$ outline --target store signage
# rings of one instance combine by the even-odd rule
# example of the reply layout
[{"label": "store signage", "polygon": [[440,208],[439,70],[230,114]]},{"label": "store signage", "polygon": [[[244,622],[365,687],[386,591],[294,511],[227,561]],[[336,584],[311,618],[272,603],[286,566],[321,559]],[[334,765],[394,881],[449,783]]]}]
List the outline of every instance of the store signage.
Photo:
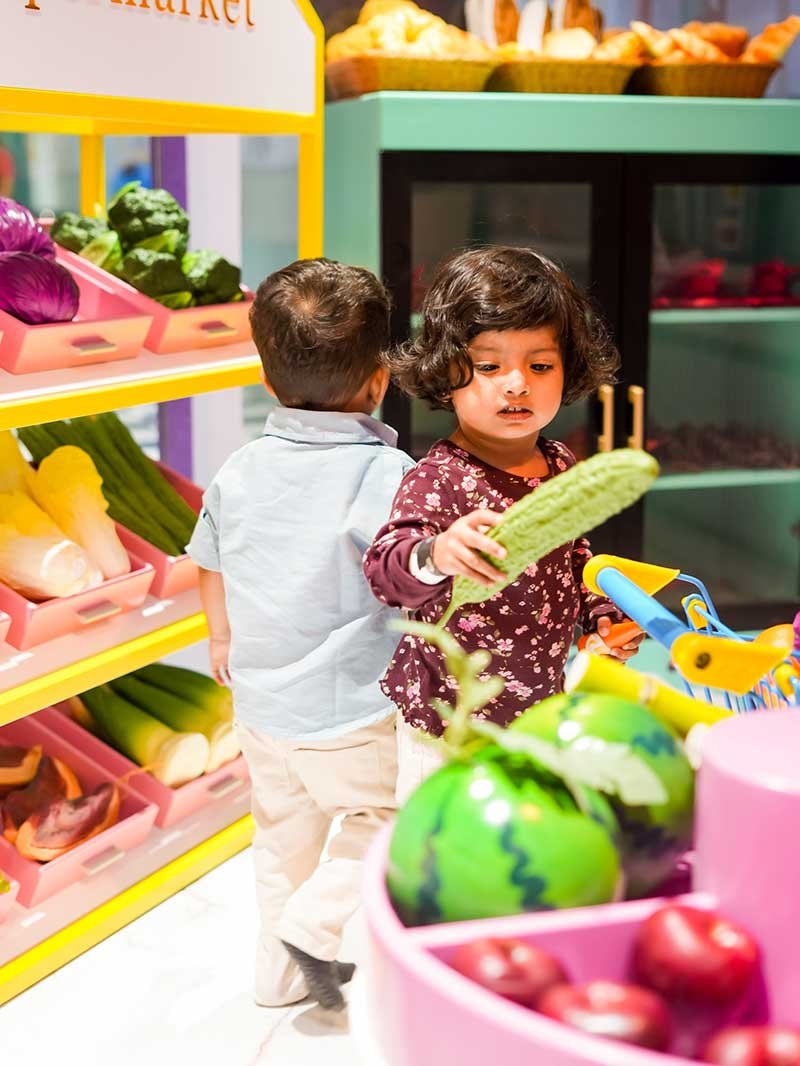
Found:
[{"label": "store signage", "polygon": [[[251,5],[254,0],[195,0],[196,10],[192,11],[190,7],[190,0],[152,0],[152,8],[150,0],[107,0],[111,4],[148,10],[180,17],[197,17],[201,19],[209,19],[215,22],[223,21],[231,25],[243,24],[250,28],[255,26]],[[25,6],[28,10],[41,11],[47,0],[27,0]],[[244,12],[240,11],[240,5],[244,6]]]},{"label": "store signage", "polygon": [[315,40],[294,0],[5,0],[0,51],[0,96],[4,87],[78,93],[94,96],[290,112],[312,113],[315,101]]}]

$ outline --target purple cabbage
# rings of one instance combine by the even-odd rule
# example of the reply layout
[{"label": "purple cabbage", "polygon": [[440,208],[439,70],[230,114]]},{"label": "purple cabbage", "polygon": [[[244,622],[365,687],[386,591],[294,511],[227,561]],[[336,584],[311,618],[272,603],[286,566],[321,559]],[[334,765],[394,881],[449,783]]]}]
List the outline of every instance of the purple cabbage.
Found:
[{"label": "purple cabbage", "polygon": [[28,209],[12,199],[0,197],[0,252],[27,252],[51,259],[55,259],[55,247],[53,241]]},{"label": "purple cabbage", "polygon": [[0,252],[0,309],[31,325],[70,321],[77,315],[79,304],[79,290],[76,282],[68,270],[56,262],[28,252]]}]

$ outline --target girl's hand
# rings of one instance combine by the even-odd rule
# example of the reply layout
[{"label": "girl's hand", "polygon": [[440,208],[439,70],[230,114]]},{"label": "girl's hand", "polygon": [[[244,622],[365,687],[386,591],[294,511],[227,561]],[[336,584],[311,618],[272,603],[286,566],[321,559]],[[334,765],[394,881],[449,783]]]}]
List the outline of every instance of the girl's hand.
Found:
[{"label": "girl's hand", "polygon": [[439,571],[450,576],[460,575],[468,578],[487,588],[506,578],[505,574],[491,565],[478,552],[483,552],[499,559],[505,558],[506,550],[496,541],[486,536],[484,531],[498,524],[502,514],[486,509],[479,509],[458,519],[443,533],[435,537],[432,548],[432,561]]},{"label": "girl's hand", "polygon": [[614,646],[610,643],[606,644],[606,639],[611,637],[613,625],[610,616],[604,616],[599,619],[595,635],[601,643],[600,647],[596,647],[589,649],[598,654],[624,661],[628,660],[636,654],[641,643],[645,637],[645,633],[639,630],[630,636],[625,644],[620,646]]},{"label": "girl's hand", "polygon": [[212,675],[218,684],[229,687],[231,683],[230,679],[229,668],[230,636],[223,638],[209,638],[209,660]]}]

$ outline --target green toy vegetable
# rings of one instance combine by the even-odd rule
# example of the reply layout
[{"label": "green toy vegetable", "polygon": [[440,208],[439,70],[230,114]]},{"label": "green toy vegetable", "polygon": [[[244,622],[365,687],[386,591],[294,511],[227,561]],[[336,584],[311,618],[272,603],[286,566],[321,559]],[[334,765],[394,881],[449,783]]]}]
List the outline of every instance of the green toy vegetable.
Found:
[{"label": "green toy vegetable", "polygon": [[118,271],[122,261],[122,250],[118,234],[112,229],[98,235],[80,250],[81,257],[86,259],[105,270],[114,273]]},{"label": "green toy vegetable", "polygon": [[488,531],[487,536],[500,542],[508,550],[505,560],[491,559],[492,565],[505,572],[506,578],[488,589],[467,578],[458,576],[454,579],[451,601],[439,625],[444,626],[458,608],[467,603],[483,601],[500,591],[517,578],[529,565],[560,546],[586,533],[636,501],[657,477],[659,470],[658,462],[643,450],[619,449],[611,452],[598,453],[545,483],[507,509],[498,525]]},{"label": "green toy vegetable", "polygon": [[179,231],[183,238],[174,252],[179,255],[185,251],[188,243],[189,219],[174,197],[164,189],[147,189],[139,181],[123,186],[108,205],[109,224],[119,233],[123,248],[126,252],[146,239],[173,229]]},{"label": "green toy vegetable", "polygon": [[241,270],[217,253],[207,249],[202,249],[185,253],[182,262],[182,267],[198,305],[205,305],[230,302],[242,298],[241,287]]},{"label": "green toy vegetable", "polygon": [[119,276],[141,292],[150,297],[171,307],[175,306],[175,298],[184,299],[188,298],[188,302],[179,304],[187,307],[191,301],[191,294],[188,289],[188,282],[181,269],[179,261],[172,255],[145,248],[134,248],[124,258],[119,270]]},{"label": "green toy vegetable", "polygon": [[78,253],[96,238],[108,232],[109,227],[105,219],[81,216],[74,212],[66,211],[57,216],[49,232],[53,240],[66,249]]}]

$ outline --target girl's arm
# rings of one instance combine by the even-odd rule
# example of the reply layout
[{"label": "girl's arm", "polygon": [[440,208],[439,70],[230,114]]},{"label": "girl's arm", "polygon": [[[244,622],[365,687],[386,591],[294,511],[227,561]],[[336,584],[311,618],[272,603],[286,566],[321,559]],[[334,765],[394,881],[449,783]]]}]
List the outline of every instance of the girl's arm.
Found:
[{"label": "girl's arm", "polygon": [[224,685],[230,685],[229,665],[230,635],[230,627],[227,613],[222,573],[199,567],[199,587],[201,603],[208,622],[209,632],[209,658],[212,674],[218,683]]},{"label": "girl's arm", "polygon": [[[497,555],[504,551],[501,546],[484,535],[480,528],[495,524],[500,517],[493,512],[465,509],[464,500],[438,467],[425,465],[424,461],[405,476],[394,501],[390,521],[380,529],[364,558],[364,573],[376,597],[389,606],[415,610],[440,600],[444,603],[449,600],[453,574],[465,574],[489,586],[503,576],[477,554],[478,549]],[[428,538],[436,538],[432,560],[445,576],[438,584],[427,583],[412,574],[411,557],[416,545]]]}]

